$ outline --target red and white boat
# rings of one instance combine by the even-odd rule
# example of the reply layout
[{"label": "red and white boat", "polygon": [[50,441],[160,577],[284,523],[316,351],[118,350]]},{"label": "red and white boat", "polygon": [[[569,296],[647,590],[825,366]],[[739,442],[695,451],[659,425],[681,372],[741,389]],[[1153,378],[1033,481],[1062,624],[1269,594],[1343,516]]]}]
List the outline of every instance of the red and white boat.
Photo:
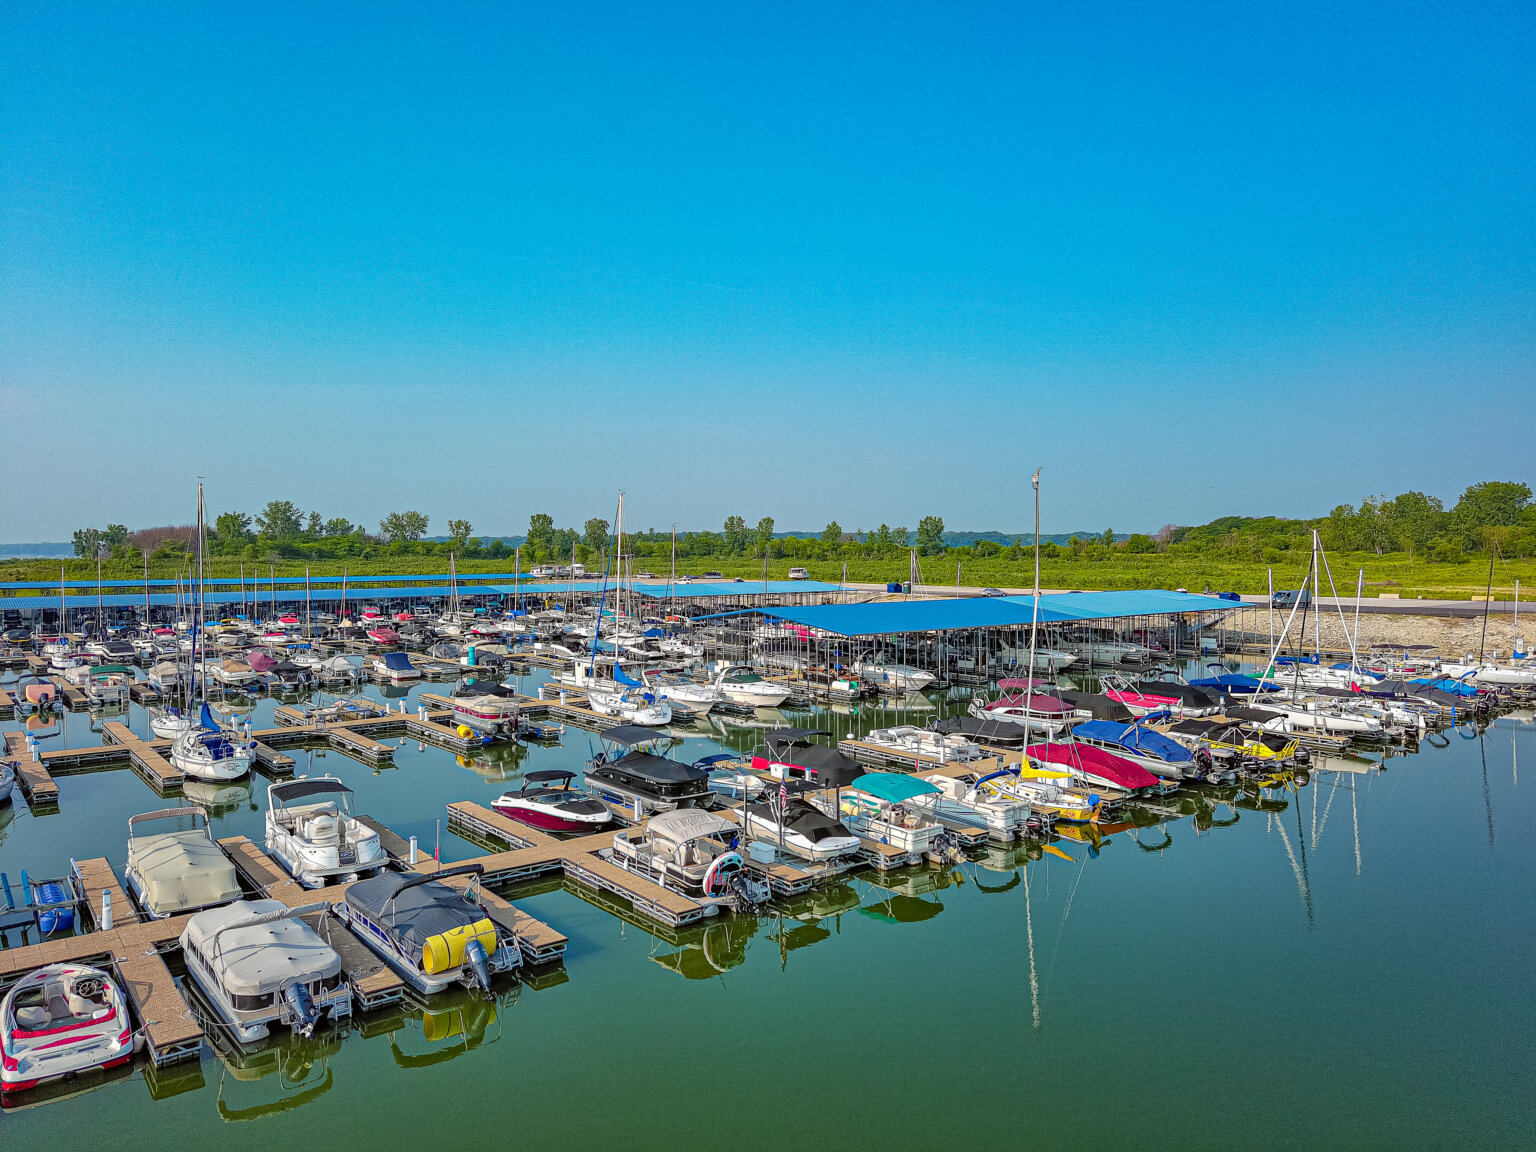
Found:
[{"label": "red and white boat", "polygon": [[388,619],[382,611],[374,607],[362,607],[357,614],[357,622],[365,626],[384,622]]},{"label": "red and white boat", "polygon": [[1144,793],[1161,788],[1162,784],[1158,777],[1139,765],[1092,745],[1074,743],[1030,745],[1026,750],[1028,756],[1035,761],[1050,763],[1071,771],[1077,782],[1135,794]]},{"label": "red and white boat", "polygon": [[124,996],[106,972],[85,965],[65,963],[46,966],[20,979],[0,1002],[0,1089],[7,1093],[30,1089],[45,1081],[128,1063],[142,1041],[142,1036],[133,1029]]},{"label": "red and white boat", "polygon": [[526,773],[519,790],[505,793],[491,805],[497,812],[535,828],[552,831],[595,831],[610,823],[613,817],[608,808],[584,789],[571,786],[576,774],[566,770],[547,770]]},{"label": "red and white boat", "polygon": [[1178,712],[1182,707],[1182,702],[1178,697],[1160,694],[1154,691],[1143,691],[1135,689],[1122,682],[1117,683],[1106,681],[1103,688],[1103,695],[1122,704],[1137,717],[1166,710]]},{"label": "red and white boat", "polygon": [[1005,679],[998,682],[1001,693],[995,700],[988,701],[981,695],[974,696],[969,709],[971,715],[981,719],[1009,722],[1026,726],[1029,730],[1052,735],[1065,731],[1081,719],[1073,705],[1041,690],[1045,682],[1025,679]]},{"label": "red and white boat", "polygon": [[279,616],[277,623],[286,629],[290,629],[298,627],[301,623],[300,617],[292,612]]},{"label": "red and white boat", "polygon": [[411,612],[405,611],[401,611],[393,614],[392,620],[398,623],[410,623],[414,622],[415,618]]},{"label": "red and white boat", "polygon": [[382,624],[377,624],[368,629],[366,635],[373,642],[380,645],[396,645],[400,643],[400,636],[394,629]]}]

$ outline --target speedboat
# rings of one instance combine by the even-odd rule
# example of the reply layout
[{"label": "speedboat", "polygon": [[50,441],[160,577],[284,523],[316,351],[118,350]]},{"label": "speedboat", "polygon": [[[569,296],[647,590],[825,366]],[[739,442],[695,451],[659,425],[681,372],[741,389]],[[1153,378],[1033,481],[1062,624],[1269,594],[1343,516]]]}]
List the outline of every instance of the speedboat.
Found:
[{"label": "speedboat", "polygon": [[919,691],[933,683],[936,678],[935,674],[904,664],[891,664],[879,659],[855,661],[852,671],[865,682],[908,690]]},{"label": "speedboat", "polygon": [[790,698],[791,690],[749,671],[724,668],[714,684],[726,698],[736,703],[752,707],[777,708]]},{"label": "speedboat", "polygon": [[241,740],[238,733],[225,730],[219,726],[204,702],[198,724],[174,738],[169,754],[171,764],[185,775],[204,780],[230,780],[248,774],[255,759],[255,742],[249,739]]},{"label": "speedboat", "polygon": [[376,676],[396,683],[421,679],[421,671],[413,665],[407,653],[397,651],[384,653],[370,662],[370,671]]},{"label": "speedboat", "polygon": [[626,724],[654,727],[666,726],[672,719],[672,707],[667,703],[656,699],[653,694],[626,688],[611,690],[589,687],[587,691],[587,701],[592,710],[602,715],[621,718]]},{"label": "speedboat", "polygon": [[612,821],[612,815],[608,808],[587,790],[571,786],[577,773],[566,770],[543,770],[526,773],[518,790],[506,792],[491,804],[494,809],[504,815],[535,828],[552,831],[590,831],[598,829]]},{"label": "speedboat", "polygon": [[324,776],[271,784],[268,788],[268,809],[265,816],[265,849],[305,887],[315,888],[334,883],[350,882],[377,872],[389,862],[378,833],[350,813],[351,790],[335,777]]},{"label": "speedboat", "polygon": [[1465,661],[1441,663],[1440,672],[1446,677],[1471,683],[1481,687],[1536,687],[1536,669],[1525,667],[1512,667],[1488,661],[1480,662],[1469,656]]},{"label": "speedboat", "polygon": [[0,804],[4,804],[10,800],[13,794],[16,781],[16,773],[10,762],[0,761]]},{"label": "speedboat", "polygon": [[749,832],[788,849],[802,858],[813,860],[829,860],[851,855],[861,851],[861,841],[839,820],[799,797],[782,796],[769,788],[761,799],[746,804],[746,824]]},{"label": "speedboat", "polygon": [[679,808],[702,807],[712,798],[708,767],[680,763],[657,754],[653,746],[666,735],[643,727],[626,725],[598,734],[607,747],[593,759],[585,775],[586,782],[598,798],[612,806],[633,814],[635,818]]},{"label": "speedboat", "polygon": [[[384,872],[347,887],[343,899],[332,907],[335,913],[364,943],[418,991],[430,995],[458,982],[489,993],[492,974],[512,970],[522,963],[516,940],[502,934],[478,898],[482,866],[470,863],[428,874]],[[451,876],[471,876],[469,886],[463,890],[442,882]]]},{"label": "speedboat", "polygon": [[193,719],[174,705],[167,704],[162,707],[149,707],[149,730],[162,740],[173,740],[182,734],[192,732]]},{"label": "speedboat", "polygon": [[[1189,719],[1159,723],[1158,729],[1192,750],[1198,760],[1215,766],[1230,765],[1233,770],[1245,759],[1274,764],[1286,763],[1303,756],[1298,740],[1291,736],[1249,727],[1248,723],[1229,717],[1225,719]],[[1263,714],[1254,724],[1270,723],[1279,715],[1267,709],[1251,709],[1247,712]]]},{"label": "speedboat", "polygon": [[225,1026],[243,1044],[267,1038],[271,1024],[284,1024],[301,1037],[309,1037],[326,1012],[334,1019],[351,1015],[353,995],[342,971],[340,956],[301,917],[330,910],[324,902],[293,907],[273,899],[242,900],[192,915],[179,939],[188,971]]},{"label": "speedboat", "polygon": [[1051,820],[1072,823],[1084,823],[1098,820],[1102,797],[1071,787],[1071,773],[1029,764],[1013,764],[975,779],[974,786],[978,796],[1021,801],[1028,803],[1034,812],[1043,814]]},{"label": "speedboat", "polygon": [[57,701],[59,693],[58,688],[52,681],[34,676],[26,676],[18,680],[15,686],[15,693],[21,701],[37,711],[46,711],[52,708]]},{"label": "speedboat", "polygon": [[1144,794],[1159,788],[1160,782],[1157,777],[1137,764],[1094,745],[1073,743],[1048,743],[1029,746],[1026,751],[1031,759],[1070,771],[1079,783],[1135,794]]},{"label": "speedboat", "polygon": [[369,628],[366,633],[367,638],[375,644],[382,646],[390,646],[401,643],[399,633],[393,628],[380,624]]},{"label": "speedboat", "polygon": [[600,857],[621,868],[704,903],[712,911],[722,904],[740,908],[761,906],[770,896],[767,883],[746,873],[746,862],[735,847],[740,831],[735,823],[711,812],[695,809],[664,812],[653,816],[643,828],[624,829],[615,834],[613,848],[599,852]]},{"label": "speedboat", "polygon": [[[212,838],[207,815],[200,807],[165,808],[129,818],[128,859],[124,878],[129,889],[151,918],[159,919],[240,899],[241,893],[234,865]],[[141,825],[171,820],[189,822],[190,826],[167,831],[142,832]]]},{"label": "speedboat", "polygon": [[715,685],[699,683],[680,675],[643,672],[641,678],[647,688],[661,700],[678,709],[690,712],[696,716],[706,716],[723,697],[721,690]]},{"label": "speedboat", "polygon": [[170,661],[160,661],[151,666],[146,675],[148,684],[163,696],[181,688],[190,681],[190,677],[184,674],[180,665]]},{"label": "speedboat", "polygon": [[1199,778],[1202,772],[1191,751],[1161,732],[1139,725],[1090,720],[1073,728],[1073,741],[1102,749],[1164,778],[1179,779]]},{"label": "speedboat", "polygon": [[19,979],[0,1002],[0,1089],[7,1093],[31,1089],[42,1082],[129,1063],[142,1041],[142,1034],[132,1028],[125,998],[107,972],[81,964],[59,963],[38,969]]}]

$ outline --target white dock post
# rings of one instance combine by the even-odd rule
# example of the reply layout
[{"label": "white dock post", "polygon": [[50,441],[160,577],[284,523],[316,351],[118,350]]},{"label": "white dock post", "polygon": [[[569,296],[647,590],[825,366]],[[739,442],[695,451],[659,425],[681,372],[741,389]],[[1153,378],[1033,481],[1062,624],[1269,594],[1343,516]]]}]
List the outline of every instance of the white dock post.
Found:
[{"label": "white dock post", "polygon": [[416,836],[412,835],[409,839],[409,863],[414,866],[418,861],[418,841]]},{"label": "white dock post", "polygon": [[100,918],[101,930],[108,931],[113,928],[113,922],[111,902],[111,891],[103,888],[101,902],[101,914]]}]

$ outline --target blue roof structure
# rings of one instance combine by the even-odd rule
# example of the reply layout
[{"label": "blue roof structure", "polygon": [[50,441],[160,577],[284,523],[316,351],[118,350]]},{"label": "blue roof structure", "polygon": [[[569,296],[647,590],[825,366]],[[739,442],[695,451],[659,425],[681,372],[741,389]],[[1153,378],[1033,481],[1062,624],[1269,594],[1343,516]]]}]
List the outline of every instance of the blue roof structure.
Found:
[{"label": "blue roof structure", "polygon": [[[1034,599],[1030,596],[927,599],[773,609],[764,611],[765,615],[845,637],[887,635],[982,628],[1030,626],[1034,618]],[[1187,613],[1231,611],[1235,602],[1207,596],[1163,591],[1130,591],[1122,592],[1049,594],[1040,597],[1039,620],[1043,624]]]}]

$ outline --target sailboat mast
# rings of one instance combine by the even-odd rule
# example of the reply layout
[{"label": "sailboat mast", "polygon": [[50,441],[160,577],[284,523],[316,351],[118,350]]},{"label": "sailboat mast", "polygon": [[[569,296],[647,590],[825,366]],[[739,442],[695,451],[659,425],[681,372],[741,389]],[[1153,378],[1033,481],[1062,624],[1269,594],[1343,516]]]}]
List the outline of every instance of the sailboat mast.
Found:
[{"label": "sailboat mast", "polygon": [[[1026,732],[1032,710],[1032,699],[1037,650],[1041,592],[1040,585],[1039,545],[1040,509],[1040,476],[1041,468],[1037,468],[1031,479],[1035,504],[1033,608],[1029,666],[1026,674],[1027,678],[1025,720]],[[1049,745],[1050,728],[1046,726],[1046,741]]]},{"label": "sailboat mast", "polygon": [[1479,647],[1478,658],[1479,665],[1483,662],[1488,624],[1492,601],[1491,595],[1494,572],[1494,565],[1497,553],[1497,544],[1496,541],[1490,543],[1490,560],[1488,580],[1485,596],[1485,609]]},{"label": "sailboat mast", "polygon": [[202,673],[199,679],[200,687],[200,698],[203,703],[207,703],[207,677],[205,664],[206,656],[204,645],[205,600],[204,537],[204,503],[203,486],[200,481],[198,488],[197,536],[198,587],[194,625],[195,630],[194,649],[196,670]]},{"label": "sailboat mast", "polygon": [[151,610],[148,559],[148,548],[142,550],[144,565],[145,614],[145,627],[148,628],[151,624]]},{"label": "sailboat mast", "polygon": [[98,613],[96,621],[97,635],[105,637],[105,627],[102,588],[102,559],[98,548],[97,558],[98,578]]},{"label": "sailboat mast", "polygon": [[304,637],[307,641],[312,636],[311,613],[311,587],[309,566],[306,566],[305,583],[305,614]]},{"label": "sailboat mast", "polygon": [[59,627],[61,644],[67,644],[67,613],[65,596],[66,582],[66,568],[61,563],[60,594],[60,623]]}]

